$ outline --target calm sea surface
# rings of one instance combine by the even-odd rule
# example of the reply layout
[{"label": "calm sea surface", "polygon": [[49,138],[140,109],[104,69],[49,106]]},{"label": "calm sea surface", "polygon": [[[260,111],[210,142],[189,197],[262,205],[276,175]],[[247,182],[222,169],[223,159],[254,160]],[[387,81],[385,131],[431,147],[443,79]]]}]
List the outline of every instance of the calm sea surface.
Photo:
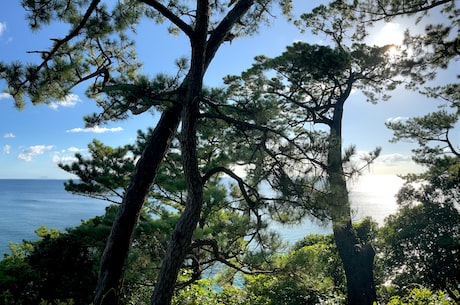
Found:
[{"label": "calm sea surface", "polygon": [[72,195],[64,190],[63,180],[0,180],[0,260],[4,253],[9,253],[9,243],[13,242],[17,243],[23,240],[35,240],[37,237],[34,232],[39,226],[44,225],[49,228],[63,229],[79,225],[81,221],[104,213],[107,204],[102,201],[81,196]]},{"label": "calm sea surface", "polygon": [[[64,180],[0,180],[0,260],[4,253],[9,253],[9,242],[19,243],[23,240],[36,240],[35,230],[42,225],[50,228],[63,229],[79,225],[81,221],[104,213],[107,203],[99,200],[73,195],[65,191],[63,185]],[[394,195],[403,182],[395,176],[379,176],[365,176],[351,185],[350,197],[354,211],[354,219],[358,220],[365,216],[371,216],[382,225],[386,216],[396,211],[396,205]],[[306,220],[302,225],[285,227],[276,226],[280,231],[282,236],[289,241],[294,242],[300,239],[308,233],[318,233],[322,234],[331,232],[330,227],[323,227]]]}]

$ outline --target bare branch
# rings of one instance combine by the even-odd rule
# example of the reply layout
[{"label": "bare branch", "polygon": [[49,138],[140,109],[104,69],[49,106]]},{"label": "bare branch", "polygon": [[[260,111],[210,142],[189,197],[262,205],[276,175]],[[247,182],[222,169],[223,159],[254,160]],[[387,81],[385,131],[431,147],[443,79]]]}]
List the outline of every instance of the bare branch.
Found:
[{"label": "bare branch", "polygon": [[249,185],[244,182],[242,178],[237,175],[232,171],[231,170],[224,167],[216,167],[206,172],[202,179],[203,180],[203,184],[213,175],[221,172],[226,174],[230,176],[232,178],[237,181],[239,188],[241,191],[243,196],[246,201],[250,206],[252,209],[255,205],[255,202],[250,198],[246,190],[246,187],[250,187],[252,189]]},{"label": "bare branch", "polygon": [[233,269],[248,275],[263,274],[272,273],[276,271],[274,270],[261,270],[251,271],[238,266],[228,260],[222,255],[220,251],[216,240],[214,239],[198,239],[193,242],[191,246],[192,248],[196,248],[205,246],[209,246],[212,248],[212,252],[215,257],[216,260],[220,262]]},{"label": "bare branch", "polygon": [[153,0],[139,0],[142,2],[150,6],[155,9],[180,29],[190,38],[194,37],[194,32],[193,28],[186,23],[166,7],[157,1]]},{"label": "bare branch", "polygon": [[206,51],[206,60],[205,65],[208,66],[214,57],[218,49],[228,36],[230,32],[233,27],[246,13],[254,3],[254,0],[239,0],[218,25],[212,32],[208,40]]}]

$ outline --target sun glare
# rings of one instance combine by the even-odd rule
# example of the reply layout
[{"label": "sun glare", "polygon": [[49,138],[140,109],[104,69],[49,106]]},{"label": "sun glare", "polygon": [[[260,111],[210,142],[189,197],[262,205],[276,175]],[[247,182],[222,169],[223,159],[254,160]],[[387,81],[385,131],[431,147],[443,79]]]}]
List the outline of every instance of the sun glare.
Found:
[{"label": "sun glare", "polygon": [[404,37],[404,30],[399,23],[387,22],[382,26],[370,35],[371,43],[378,46],[393,45],[401,45],[403,41]]},{"label": "sun glare", "polygon": [[390,59],[394,59],[398,57],[397,56],[401,54],[401,48],[397,45],[392,45],[387,49],[386,53]]}]

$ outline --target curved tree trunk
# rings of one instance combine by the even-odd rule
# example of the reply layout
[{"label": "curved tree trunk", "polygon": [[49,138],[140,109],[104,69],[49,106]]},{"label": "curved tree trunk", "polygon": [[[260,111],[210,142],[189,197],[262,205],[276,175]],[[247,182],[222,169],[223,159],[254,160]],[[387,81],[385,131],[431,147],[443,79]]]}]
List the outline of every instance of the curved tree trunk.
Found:
[{"label": "curved tree trunk", "polygon": [[174,292],[174,288],[178,274],[191,244],[193,233],[199,221],[202,208],[203,198],[203,191],[202,178],[199,169],[197,151],[197,124],[199,113],[199,101],[205,69],[205,61],[206,43],[209,19],[209,3],[206,1],[197,1],[197,17],[195,31],[195,37],[191,38],[192,50],[192,54],[189,80],[182,118],[181,135],[180,139],[181,145],[182,160],[187,190],[187,195],[186,206],[180,217],[172,234],[160,271],[151,301],[151,305],[163,305],[170,304]]},{"label": "curved tree trunk", "polygon": [[[177,128],[181,118],[182,105],[186,105],[188,114],[184,114],[182,121],[192,127],[188,135],[196,134],[196,117],[198,109],[198,97],[202,89],[202,83],[204,74],[219,48],[229,34],[233,26],[250,8],[254,4],[254,0],[239,0],[212,32],[206,44],[206,40],[209,29],[200,29],[204,33],[197,44],[192,41],[198,37],[190,37],[192,44],[192,59],[201,56],[200,62],[192,63],[189,73],[182,84],[181,88],[186,88],[178,98],[178,104],[164,112],[152,135],[132,176],[130,185],[127,190],[121,207],[115,220],[101,260],[101,264],[98,281],[95,293],[94,305],[115,305],[119,303],[125,265],[134,230],[138,220],[140,212],[161,163],[171,141],[177,133]],[[202,196],[202,186],[198,188],[197,183],[201,183],[201,178],[197,177],[198,169],[192,163],[184,160],[184,168],[189,168],[190,172],[186,175],[188,191],[187,205],[177,224],[170,241],[152,299],[152,304],[168,305],[170,302],[178,272],[190,244],[192,235],[201,212]],[[189,144],[197,141],[192,137],[188,145],[188,153],[193,152],[193,148]],[[198,5],[209,5],[209,1],[199,0]],[[196,159],[196,152],[189,157]],[[210,12],[206,11],[206,19]],[[184,131],[188,129],[182,125]]]},{"label": "curved tree trunk", "polygon": [[345,271],[347,284],[347,304],[352,305],[372,305],[376,299],[376,293],[373,274],[373,262],[375,253],[371,245],[362,245],[358,239],[352,227],[350,203],[348,197],[348,193],[342,159],[342,128],[343,106],[346,98],[342,98],[336,103],[332,120],[330,126],[329,147],[327,164],[328,170],[328,180],[331,193],[331,213],[333,224],[334,239]]},{"label": "curved tree trunk", "polygon": [[179,123],[182,105],[175,105],[167,110],[163,113],[146,146],[141,157],[137,163],[129,186],[126,191],[122,204],[115,220],[102,257],[98,281],[95,293],[95,297],[94,304],[102,304],[113,305],[119,303],[121,286],[122,286],[124,268],[128,254],[134,230],[137,224],[140,212],[165,154],[169,147],[171,141],[176,134]]}]

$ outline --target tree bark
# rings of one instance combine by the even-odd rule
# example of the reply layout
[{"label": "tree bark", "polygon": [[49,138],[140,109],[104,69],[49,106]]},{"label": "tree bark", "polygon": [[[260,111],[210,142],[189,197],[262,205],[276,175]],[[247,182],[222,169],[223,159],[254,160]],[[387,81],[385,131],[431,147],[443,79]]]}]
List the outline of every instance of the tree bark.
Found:
[{"label": "tree bark", "polygon": [[[101,264],[98,281],[95,293],[94,305],[119,305],[125,265],[134,230],[141,210],[160,165],[172,139],[176,135],[181,116],[182,106],[187,105],[187,114],[183,114],[183,122],[188,122],[193,129],[189,131],[196,136],[196,127],[190,114],[196,114],[198,110],[198,96],[202,89],[202,83],[204,74],[219,48],[229,34],[233,26],[254,5],[254,0],[239,0],[214,30],[206,44],[206,38],[209,31],[206,27],[206,36],[202,36],[197,40],[198,44],[193,41],[197,37],[189,37],[192,42],[192,59],[201,56],[201,62],[192,63],[190,70],[181,87],[187,89],[179,93],[178,104],[167,110],[163,114],[152,135],[132,176],[130,185],[127,190],[121,207],[115,220],[101,260]],[[202,200],[202,186],[198,190],[196,183],[202,184],[195,173],[199,173],[193,164],[184,161],[184,170],[190,166],[194,167],[186,176],[188,191],[187,204],[172,235],[152,299],[152,304],[158,304],[165,305],[170,303],[178,273],[191,240],[201,208]],[[201,6],[204,2],[207,6],[210,1],[197,1]],[[189,138],[193,142],[197,143],[195,138]],[[192,65],[200,70],[192,70]],[[190,127],[181,127],[185,131]],[[190,77],[194,74],[200,77]],[[187,139],[188,135],[182,138]],[[196,158],[196,154],[191,158]]]},{"label": "tree bark", "polygon": [[351,221],[344,226],[342,225],[338,226],[334,225],[334,237],[345,271],[347,283],[347,304],[352,305],[372,305],[376,299],[376,292],[374,283],[373,264],[375,253],[371,245],[362,245],[357,239],[352,227]]},{"label": "tree bark", "polygon": [[343,165],[342,156],[342,127],[343,107],[347,94],[336,102],[334,109],[333,117],[330,124],[330,129],[328,159],[328,177],[331,194],[331,215],[333,223],[333,228],[334,238],[345,272],[347,284],[347,304],[352,305],[372,305],[376,299],[376,293],[373,275],[373,262],[375,253],[371,245],[362,245],[358,239],[352,227],[351,215],[351,211]]},{"label": "tree bark", "polygon": [[102,256],[98,281],[95,293],[94,304],[104,304],[111,305],[118,304],[120,299],[120,292],[122,285],[124,268],[128,254],[132,238],[133,233],[138,221],[140,212],[144,203],[146,197],[151,188],[153,182],[163,158],[170,145],[171,141],[176,134],[180,120],[180,116],[182,105],[178,104],[168,109],[163,113],[146,146],[145,147],[141,157],[137,163],[129,186],[126,191],[122,204],[113,225]]},{"label": "tree bark", "polygon": [[174,292],[174,288],[178,274],[191,244],[193,233],[199,221],[202,208],[203,194],[203,187],[201,174],[199,168],[197,152],[197,124],[199,113],[199,101],[205,69],[206,43],[209,19],[209,5],[208,1],[197,1],[197,10],[196,24],[194,36],[191,40],[192,48],[192,54],[187,94],[184,104],[184,110],[182,115],[181,138],[181,146],[182,160],[187,190],[187,195],[186,206],[179,219],[174,230],[163,261],[151,301],[151,305],[161,305],[170,304]]}]

